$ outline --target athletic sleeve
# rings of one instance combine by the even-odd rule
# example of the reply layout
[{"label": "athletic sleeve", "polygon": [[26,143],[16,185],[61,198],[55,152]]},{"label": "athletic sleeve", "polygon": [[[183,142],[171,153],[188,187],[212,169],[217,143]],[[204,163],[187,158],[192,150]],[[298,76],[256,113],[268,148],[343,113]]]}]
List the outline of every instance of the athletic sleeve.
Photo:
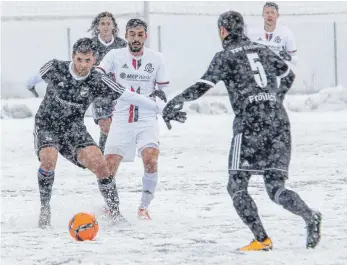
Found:
[{"label": "athletic sleeve", "polygon": [[289,29],[287,29],[287,34],[286,49],[287,53],[291,55],[292,57],[291,61],[290,62],[295,65],[297,65],[296,64],[298,60],[297,52],[297,48],[295,38],[291,30]]},{"label": "athletic sleeve", "polygon": [[223,53],[221,52],[217,52],[219,53],[216,53],[209,66],[205,74],[196,82],[200,82],[205,83],[211,86],[212,86],[216,85],[219,81],[223,81],[227,72],[225,69],[225,66],[223,58]]},{"label": "athletic sleeve", "polygon": [[156,79],[156,83],[159,89],[163,89],[167,87],[169,84],[169,78],[168,78],[166,66],[163,58],[161,54],[159,61],[160,60],[159,64],[159,68],[157,72]]},{"label": "athletic sleeve", "polygon": [[41,79],[41,75],[38,71],[36,74],[29,77],[26,84],[27,88],[30,89],[33,87],[37,84],[43,81],[42,77]]},{"label": "athletic sleeve", "polygon": [[50,82],[54,81],[55,77],[55,71],[57,64],[57,60],[52,60],[48,62],[45,65],[40,68],[39,73],[41,77],[46,83],[50,83]]},{"label": "athletic sleeve", "polygon": [[37,73],[29,77],[26,83],[27,88],[31,88],[37,84],[43,81],[47,82],[45,83],[50,83],[54,81],[55,77],[55,71],[57,64],[57,60],[53,59],[42,66]]},{"label": "athletic sleeve", "polygon": [[112,49],[106,54],[98,66],[96,66],[96,68],[101,70],[106,74],[115,72],[115,49]]},{"label": "athletic sleeve", "polygon": [[105,75],[102,75],[101,79],[103,88],[102,91],[103,91],[100,96],[103,97],[107,97],[111,100],[121,100],[130,104],[137,105],[135,106],[141,107],[159,112],[158,106],[155,101],[151,100],[151,99],[136,93],[137,92],[130,92],[130,91],[119,84],[115,82]]}]

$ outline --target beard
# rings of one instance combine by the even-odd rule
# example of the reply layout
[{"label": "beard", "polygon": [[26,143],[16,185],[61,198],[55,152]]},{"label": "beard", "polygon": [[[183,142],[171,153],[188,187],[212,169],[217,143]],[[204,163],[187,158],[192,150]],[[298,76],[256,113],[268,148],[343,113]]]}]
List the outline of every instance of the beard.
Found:
[{"label": "beard", "polygon": [[[134,43],[136,42],[129,44],[129,49],[130,47],[131,52],[137,52],[141,51],[142,47],[143,49],[144,44],[140,45],[142,44],[138,42]],[[139,45],[136,47],[134,47],[134,44]]]}]

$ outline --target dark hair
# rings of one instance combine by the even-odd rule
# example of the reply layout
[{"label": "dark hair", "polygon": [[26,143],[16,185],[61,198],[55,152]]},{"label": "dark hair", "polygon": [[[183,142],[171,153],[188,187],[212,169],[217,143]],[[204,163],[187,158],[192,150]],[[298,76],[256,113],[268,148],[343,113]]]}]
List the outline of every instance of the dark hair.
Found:
[{"label": "dark hair", "polygon": [[94,43],[92,39],[85,37],[86,38],[81,38],[77,40],[73,46],[73,54],[80,53],[86,54],[87,53],[92,52],[94,56],[96,53],[96,48]]},{"label": "dark hair", "polygon": [[143,26],[146,33],[147,31],[147,23],[144,21],[140,19],[131,19],[127,22],[126,27],[126,31],[128,31],[128,29],[133,28],[139,26]]},{"label": "dark hair", "polygon": [[119,31],[118,26],[116,22],[116,20],[112,13],[106,12],[102,12],[96,16],[92,22],[90,27],[88,31],[92,31],[92,36],[95,37],[99,34],[98,26],[101,19],[102,18],[107,17],[111,18],[112,21],[114,25],[114,29],[113,29],[112,33],[114,37],[117,37],[118,29]]},{"label": "dark hair", "polygon": [[241,36],[244,32],[244,22],[243,17],[239,12],[233,11],[229,11],[220,15],[218,21],[218,27],[222,27],[222,26],[232,35],[236,35]]},{"label": "dark hair", "polygon": [[278,13],[279,9],[278,5],[274,2],[266,2],[264,5],[263,9],[266,7],[271,7],[275,9],[276,9],[276,10]]}]

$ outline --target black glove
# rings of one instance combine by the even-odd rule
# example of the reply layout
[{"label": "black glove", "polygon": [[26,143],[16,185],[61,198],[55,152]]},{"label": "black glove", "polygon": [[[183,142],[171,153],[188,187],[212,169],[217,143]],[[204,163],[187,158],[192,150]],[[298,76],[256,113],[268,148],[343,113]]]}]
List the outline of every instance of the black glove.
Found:
[{"label": "black glove", "polygon": [[284,49],[280,51],[279,54],[279,55],[283,60],[290,61],[292,60],[292,56]]},{"label": "black glove", "polygon": [[35,86],[32,87],[27,89],[37,98],[39,97],[39,95],[36,90],[35,87]]},{"label": "black glove", "polygon": [[156,90],[149,96],[154,98],[157,97],[162,100],[166,103],[167,101],[166,95],[164,91],[162,90]]},{"label": "black glove", "polygon": [[162,116],[165,122],[168,129],[171,130],[172,127],[170,123],[171,120],[178,121],[178,122],[183,123],[185,122],[187,118],[186,116],[186,112],[180,111],[183,107],[183,100],[182,100],[177,97],[169,101],[163,110],[163,114]]}]

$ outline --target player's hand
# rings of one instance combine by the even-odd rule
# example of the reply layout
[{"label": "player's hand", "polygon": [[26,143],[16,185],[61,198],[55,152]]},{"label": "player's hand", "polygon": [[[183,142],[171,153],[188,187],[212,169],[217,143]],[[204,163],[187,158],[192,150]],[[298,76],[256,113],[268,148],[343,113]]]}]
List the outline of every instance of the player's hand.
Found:
[{"label": "player's hand", "polygon": [[291,61],[292,60],[292,56],[284,49],[279,52],[279,55],[283,60],[287,61]]},{"label": "player's hand", "polygon": [[183,107],[184,102],[177,97],[168,102],[163,111],[163,115],[162,116],[165,122],[168,129],[171,130],[172,126],[171,127],[170,121],[174,120],[175,121],[179,121],[177,122],[183,123],[185,122],[187,118],[186,116],[186,112],[180,111]]},{"label": "player's hand", "polygon": [[153,98],[157,97],[162,100],[166,103],[167,102],[167,98],[165,92],[162,90],[156,90],[149,96],[151,97],[155,97]]},{"label": "player's hand", "polygon": [[27,89],[37,98],[39,97],[39,95],[36,90],[35,87],[35,86],[32,87]]}]

